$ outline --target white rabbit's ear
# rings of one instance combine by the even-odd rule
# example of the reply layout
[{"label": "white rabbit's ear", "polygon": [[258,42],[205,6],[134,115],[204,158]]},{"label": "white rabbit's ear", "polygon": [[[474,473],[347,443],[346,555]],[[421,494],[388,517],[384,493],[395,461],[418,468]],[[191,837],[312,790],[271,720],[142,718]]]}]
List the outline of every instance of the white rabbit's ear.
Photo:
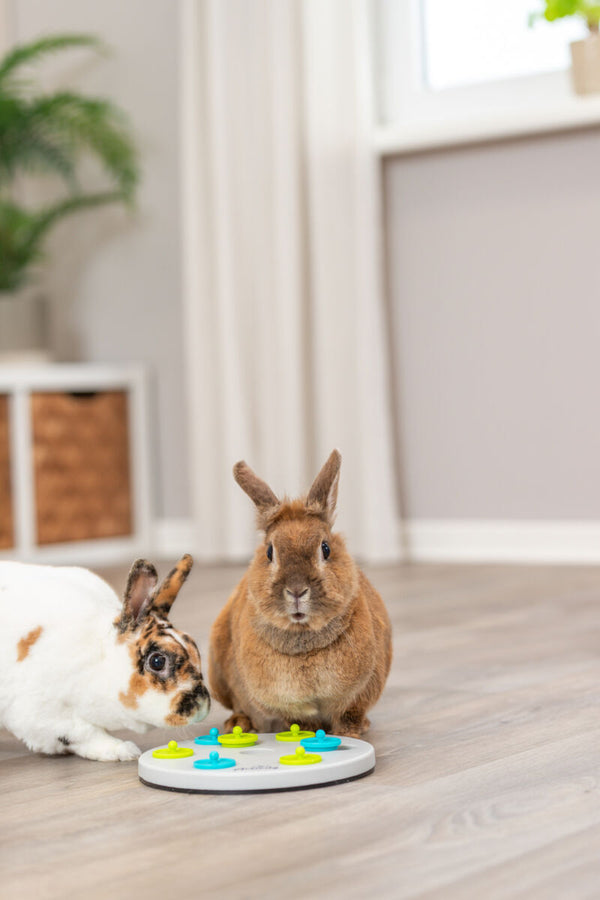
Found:
[{"label": "white rabbit's ear", "polygon": [[307,499],[307,506],[315,507],[324,514],[329,524],[332,525],[335,517],[341,462],[341,455],[338,450],[334,449],[311,486]]},{"label": "white rabbit's ear", "polygon": [[193,559],[190,554],[185,554],[177,564],[164,579],[159,587],[153,595],[152,604],[153,611],[161,618],[167,618],[171,607],[187,577],[193,565]]},{"label": "white rabbit's ear", "polygon": [[129,573],[124,599],[121,622],[123,627],[136,626],[144,617],[153,604],[153,593],[158,580],[156,568],[146,560],[139,559],[134,562]]}]

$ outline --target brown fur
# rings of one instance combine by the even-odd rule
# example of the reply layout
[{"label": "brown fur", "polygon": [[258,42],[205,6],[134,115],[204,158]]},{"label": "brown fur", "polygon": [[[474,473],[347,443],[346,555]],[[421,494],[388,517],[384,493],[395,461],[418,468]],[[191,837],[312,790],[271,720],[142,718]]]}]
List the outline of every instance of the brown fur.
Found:
[{"label": "brown fur", "polygon": [[[247,571],[212,627],[208,678],[215,697],[233,712],[227,725],[262,731],[295,723],[313,730],[320,727],[335,734],[358,736],[368,728],[367,710],[375,704],[383,689],[391,662],[391,625],[381,597],[351,559],[342,536],[331,532],[341,459],[335,450],[317,477],[306,499],[262,504],[263,499],[274,496],[242,462],[234,470],[236,480],[255,502],[266,535]],[[309,596],[306,621],[292,621],[294,599],[308,587]],[[326,561],[321,557],[322,541],[328,542],[332,553]],[[273,545],[273,563],[267,558],[267,546]]]},{"label": "brown fur", "polygon": [[27,656],[31,648],[39,638],[43,631],[42,625],[38,627],[30,632],[17,643],[17,661],[23,661]]},{"label": "brown fur", "polygon": [[183,726],[187,724],[187,719],[183,716],[174,712],[168,715],[165,720],[166,724],[173,727],[178,727]]},{"label": "brown fur", "polygon": [[158,616],[166,617],[179,591],[187,578],[192,567],[193,561],[190,555],[186,554],[177,564],[166,577],[156,592],[153,601],[153,607]]},{"label": "brown fur", "polygon": [[148,682],[138,672],[134,672],[131,677],[127,693],[119,692],[119,699],[123,706],[132,709],[138,708],[138,698],[144,694],[148,690],[149,686]]}]

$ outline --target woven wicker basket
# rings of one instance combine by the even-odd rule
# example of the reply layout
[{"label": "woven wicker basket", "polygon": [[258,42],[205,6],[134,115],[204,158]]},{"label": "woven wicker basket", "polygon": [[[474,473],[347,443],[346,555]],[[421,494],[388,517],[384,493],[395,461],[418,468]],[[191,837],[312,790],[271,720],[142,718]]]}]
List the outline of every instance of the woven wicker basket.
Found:
[{"label": "woven wicker basket", "polygon": [[12,548],[14,544],[13,503],[11,485],[10,458],[9,411],[8,397],[0,394],[0,549]]},{"label": "woven wicker basket", "polygon": [[31,395],[37,541],[40,545],[60,542],[124,536],[132,533],[132,495],[129,459],[128,414],[127,394],[121,390],[87,394],[38,392]]}]

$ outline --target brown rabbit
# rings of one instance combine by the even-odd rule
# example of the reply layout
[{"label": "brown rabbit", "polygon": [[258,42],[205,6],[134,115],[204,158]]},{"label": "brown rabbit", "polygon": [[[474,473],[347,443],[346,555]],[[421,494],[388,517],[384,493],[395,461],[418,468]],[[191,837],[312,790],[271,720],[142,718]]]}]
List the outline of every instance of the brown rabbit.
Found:
[{"label": "brown rabbit", "polygon": [[310,730],[321,728],[338,735],[359,736],[370,726],[365,712],[379,699],[389,672],[392,652],[390,622],[381,598],[348,553],[343,537],[332,532],[342,455],[335,449],[315,480],[306,498],[280,501],[265,483],[242,461],[234,465],[234,478],[256,505],[258,526],[265,534],[248,569],[212,627],[208,676],[214,697],[233,712],[225,727],[241,725],[244,730],[271,731],[296,723]]}]

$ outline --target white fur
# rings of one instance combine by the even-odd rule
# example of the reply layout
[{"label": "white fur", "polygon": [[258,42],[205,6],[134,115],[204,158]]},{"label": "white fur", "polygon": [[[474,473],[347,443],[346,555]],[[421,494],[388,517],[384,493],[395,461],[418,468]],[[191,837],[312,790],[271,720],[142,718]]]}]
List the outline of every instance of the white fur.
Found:
[{"label": "white fur", "polygon": [[[113,623],[122,611],[122,604],[115,592],[99,577],[82,568],[59,568],[0,561],[0,723],[35,751],[52,754],[70,752],[92,759],[105,760],[136,759],[140,751],[133,743],[120,740],[108,734],[106,730],[129,729],[144,733],[150,725],[164,725],[171,693],[149,690],[139,698],[135,709],[126,708],[118,697],[128,691],[133,665],[126,640],[117,641],[118,632]],[[41,627],[42,631],[22,660],[18,660],[19,642]]]}]

